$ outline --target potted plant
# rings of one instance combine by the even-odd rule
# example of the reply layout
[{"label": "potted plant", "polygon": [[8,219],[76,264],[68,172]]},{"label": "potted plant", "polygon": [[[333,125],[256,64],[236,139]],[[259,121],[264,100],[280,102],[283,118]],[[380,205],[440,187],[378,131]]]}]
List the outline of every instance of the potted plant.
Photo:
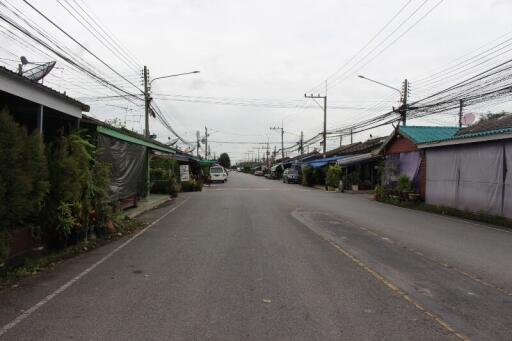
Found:
[{"label": "potted plant", "polygon": [[398,180],[397,189],[399,192],[403,200],[409,200],[409,193],[412,192],[412,185],[410,179],[405,175],[401,175]]},{"label": "potted plant", "polygon": [[359,189],[359,174],[356,170],[348,175],[348,180],[351,186],[352,191],[358,191]]},{"label": "potted plant", "polygon": [[384,190],[383,186],[379,185],[378,184],[375,188],[374,193],[374,197],[373,195],[374,200],[379,201],[383,199],[384,194]]}]

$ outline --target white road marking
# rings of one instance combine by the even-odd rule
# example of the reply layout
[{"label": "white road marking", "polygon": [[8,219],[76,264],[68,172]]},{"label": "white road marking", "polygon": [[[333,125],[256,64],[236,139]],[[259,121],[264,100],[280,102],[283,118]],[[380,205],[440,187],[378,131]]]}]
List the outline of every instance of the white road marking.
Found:
[{"label": "white road marking", "polygon": [[4,325],[0,330],[0,336],[4,335],[8,331],[27,318],[47,303],[63,292],[87,274],[103,263],[138,237],[151,227],[159,222],[164,218],[187,202],[191,198],[189,197],[182,202],[168,211],[150,224],[123,243],[92,265],[70,280],[40,301],[30,308],[25,311],[10,322]]}]

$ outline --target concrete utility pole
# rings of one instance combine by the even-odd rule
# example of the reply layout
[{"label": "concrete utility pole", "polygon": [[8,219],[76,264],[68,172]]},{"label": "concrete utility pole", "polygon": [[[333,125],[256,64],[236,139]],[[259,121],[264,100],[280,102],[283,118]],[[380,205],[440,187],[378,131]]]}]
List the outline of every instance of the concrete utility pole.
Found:
[{"label": "concrete utility pole", "polygon": [[[150,105],[151,97],[150,99],[149,76],[149,72],[146,65],[144,66],[143,71],[144,92],[145,114],[145,128],[144,135],[146,138],[150,138],[149,125],[149,119]],[[149,148],[146,148],[145,172],[146,174],[146,196],[149,197],[150,193],[150,153]]]},{"label": "concrete utility pole", "polygon": [[305,94],[304,95],[305,98],[318,99],[322,99],[324,100],[323,109],[324,113],[323,130],[323,156],[325,159],[326,155],[326,125],[327,105],[327,96],[313,95],[314,94],[309,95]]},{"label": "concrete utility pole", "polygon": [[284,136],[283,121],[281,127],[272,127],[269,129],[274,130],[281,130],[281,144],[282,160],[283,163],[284,159]]},{"label": "concrete utility pole", "polygon": [[402,92],[402,105],[400,109],[400,113],[403,125],[406,126],[407,103],[408,93],[408,81],[406,78],[403,83]]},{"label": "concrete utility pole", "polygon": [[205,128],[205,160],[208,160],[208,131],[206,125]]},{"label": "concrete utility pole", "polygon": [[301,157],[304,153],[303,138],[303,131],[301,131],[300,144],[300,149]]},{"label": "concrete utility pole", "polygon": [[459,103],[459,128],[462,128],[463,110],[463,100],[460,100]]}]

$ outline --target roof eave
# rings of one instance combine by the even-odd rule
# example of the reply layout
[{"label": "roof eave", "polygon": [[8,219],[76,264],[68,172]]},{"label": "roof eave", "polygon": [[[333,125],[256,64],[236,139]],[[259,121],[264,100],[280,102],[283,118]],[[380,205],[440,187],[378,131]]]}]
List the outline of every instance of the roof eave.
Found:
[{"label": "roof eave", "polygon": [[439,147],[466,144],[493,141],[505,139],[512,139],[512,132],[508,132],[504,133],[497,134],[484,136],[468,137],[466,138],[462,137],[457,139],[441,141],[419,144],[418,147],[419,149],[423,149]]}]

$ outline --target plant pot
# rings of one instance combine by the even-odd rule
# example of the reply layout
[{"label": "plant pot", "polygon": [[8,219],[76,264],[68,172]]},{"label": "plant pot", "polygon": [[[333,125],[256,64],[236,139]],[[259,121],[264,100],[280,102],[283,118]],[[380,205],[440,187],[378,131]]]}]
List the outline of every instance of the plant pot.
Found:
[{"label": "plant pot", "polygon": [[358,185],[352,185],[351,187],[352,191],[358,191]]},{"label": "plant pot", "polygon": [[414,193],[409,193],[408,196],[409,200],[412,201],[419,201],[420,197],[420,194]]}]

